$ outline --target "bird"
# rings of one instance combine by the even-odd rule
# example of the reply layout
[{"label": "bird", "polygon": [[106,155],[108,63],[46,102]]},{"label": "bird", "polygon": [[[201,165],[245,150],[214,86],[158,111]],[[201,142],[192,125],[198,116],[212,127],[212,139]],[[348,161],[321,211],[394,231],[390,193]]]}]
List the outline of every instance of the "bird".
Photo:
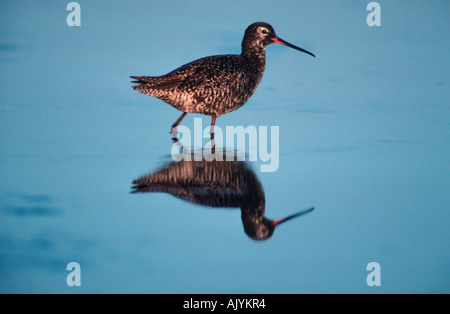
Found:
[{"label": "bird", "polygon": [[263,22],[256,22],[247,27],[241,45],[241,54],[229,54],[204,57],[186,64],[164,75],[158,76],[129,76],[134,79],[132,89],[144,94],[158,98],[184,113],[171,126],[172,139],[174,139],[174,130],[188,113],[198,113],[212,117],[210,131],[212,140],[214,136],[214,127],[217,118],[225,114],[238,109],[244,105],[255,91],[262,78],[265,68],[265,47],[274,43],[283,45],[316,57],[313,53],[291,44],[277,36],[274,29],[270,24]]},{"label": "bird", "polygon": [[241,217],[245,233],[253,240],[264,240],[271,237],[276,227],[287,221],[313,211],[314,207],[302,210],[283,219],[271,220],[265,217],[265,196],[263,188],[257,176],[247,162],[234,158],[209,161],[208,157],[202,156],[198,159],[193,153],[191,158],[184,158],[179,162],[172,161],[155,172],[144,175],[137,179],[132,181],[132,193],[162,192],[170,194],[180,199],[199,205],[217,208],[229,207],[230,208],[241,208]]}]

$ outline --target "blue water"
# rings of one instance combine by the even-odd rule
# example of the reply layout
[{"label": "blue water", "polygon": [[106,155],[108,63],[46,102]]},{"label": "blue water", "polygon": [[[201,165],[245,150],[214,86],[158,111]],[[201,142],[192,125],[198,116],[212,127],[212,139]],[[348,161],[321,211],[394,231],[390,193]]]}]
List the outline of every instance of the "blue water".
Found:
[{"label": "blue water", "polygon": [[[0,11],[0,293],[26,292],[87,293],[107,292],[190,293],[450,293],[450,207],[450,112],[449,108],[450,32],[449,1],[381,1],[381,27],[368,27],[366,1],[219,1],[81,1],[81,27],[67,27],[66,1],[1,1]],[[132,180],[163,167],[173,147],[167,131],[181,113],[163,102],[131,90],[129,75],[160,75],[201,56],[239,52],[244,29],[254,21],[271,22],[280,37],[316,54],[316,58],[276,44],[267,48],[267,68],[259,88],[244,107],[217,120],[217,126],[279,126],[279,169],[274,172],[260,172],[260,161],[249,162],[265,192],[266,216],[275,220],[315,205],[315,211],[279,226],[271,238],[263,242],[250,239],[244,232],[239,209],[204,207],[161,193],[130,194]],[[381,266],[381,287],[368,287],[366,265],[376,261]],[[81,268],[81,287],[68,287],[66,265],[77,261]],[[198,115],[188,115],[182,124],[192,128]],[[203,117],[204,128],[211,119]]]}]

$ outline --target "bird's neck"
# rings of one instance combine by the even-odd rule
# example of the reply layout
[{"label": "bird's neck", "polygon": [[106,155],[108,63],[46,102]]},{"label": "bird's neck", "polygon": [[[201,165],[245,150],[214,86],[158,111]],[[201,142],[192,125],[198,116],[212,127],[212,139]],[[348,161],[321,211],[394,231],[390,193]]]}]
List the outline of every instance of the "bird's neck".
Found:
[{"label": "bird's neck", "polygon": [[264,69],[265,65],[265,61],[266,55],[265,47],[257,45],[243,45],[241,55],[248,60],[250,64],[254,65],[255,67]]}]

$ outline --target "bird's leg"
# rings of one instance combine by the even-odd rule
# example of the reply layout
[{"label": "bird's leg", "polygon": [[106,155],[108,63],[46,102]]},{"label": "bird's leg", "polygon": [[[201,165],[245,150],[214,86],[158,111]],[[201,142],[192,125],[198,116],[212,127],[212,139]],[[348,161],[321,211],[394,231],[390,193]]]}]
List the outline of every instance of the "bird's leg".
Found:
[{"label": "bird's leg", "polygon": [[187,114],[187,112],[183,112],[183,113],[176,122],[172,125],[171,130],[171,136],[172,140],[177,141],[177,133],[173,131],[176,129],[176,128]]},{"label": "bird's leg", "polygon": [[214,129],[216,118],[217,117],[212,117],[211,127],[210,128],[210,132],[211,140],[215,139],[214,138]]},{"label": "bird's leg", "polygon": [[211,127],[210,130],[211,146],[211,153],[214,154],[215,154],[215,146],[214,133],[214,129],[216,118],[217,117],[212,117]]}]

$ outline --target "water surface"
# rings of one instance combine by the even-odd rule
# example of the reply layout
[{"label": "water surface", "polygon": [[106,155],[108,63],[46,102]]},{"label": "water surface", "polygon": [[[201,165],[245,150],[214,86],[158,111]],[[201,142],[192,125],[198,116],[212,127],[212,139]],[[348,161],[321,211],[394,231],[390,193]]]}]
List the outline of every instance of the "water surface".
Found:
[{"label": "water surface", "polygon": [[[82,11],[81,27],[67,27],[65,4],[60,1],[2,1],[0,5],[0,178],[0,292],[29,292],[86,293],[101,292],[192,293],[419,293],[450,292],[449,192],[450,175],[449,152],[449,6],[447,1],[381,1],[382,27],[367,27],[365,4],[360,1],[280,1],[276,3],[181,1],[162,2],[142,1],[79,1]],[[244,107],[217,120],[217,126],[279,126],[279,169],[274,172],[260,172],[261,161],[248,162],[265,193],[265,215],[273,221],[315,205],[315,211],[281,225],[267,241],[253,241],[244,231],[240,208],[219,208],[203,206],[163,193],[130,194],[133,180],[164,167],[173,146],[168,130],[180,113],[159,100],[131,91],[129,75],[160,75],[194,59],[208,55],[239,52],[244,29],[254,21],[269,21],[281,37],[316,54],[317,59],[282,46],[268,46],[266,74],[255,94]],[[78,261],[82,271],[81,287],[66,286],[66,265]],[[375,261],[381,265],[382,287],[368,287],[366,265]],[[182,124],[192,128],[198,115],[188,115]],[[211,119],[203,117],[203,124],[206,128]]]}]

